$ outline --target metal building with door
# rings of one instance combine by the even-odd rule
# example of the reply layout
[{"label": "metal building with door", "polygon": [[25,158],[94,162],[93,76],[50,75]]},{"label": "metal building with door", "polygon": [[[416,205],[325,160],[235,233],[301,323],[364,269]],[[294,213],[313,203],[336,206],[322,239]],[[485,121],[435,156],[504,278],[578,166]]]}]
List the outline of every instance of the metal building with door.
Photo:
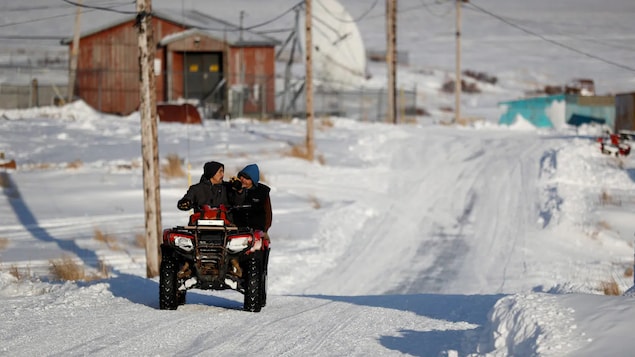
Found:
[{"label": "metal building with door", "polygon": [[[261,115],[275,112],[275,46],[279,43],[275,39],[243,30],[238,26],[194,10],[187,10],[177,16],[155,8],[152,20],[156,45],[155,66],[157,102],[189,101],[197,104],[206,117],[221,116],[227,113],[251,115]],[[91,30],[80,35],[77,73],[74,92],[80,98],[96,109],[103,112],[126,115],[136,111],[139,105],[139,74],[137,30],[134,26],[136,19],[132,16],[105,27]],[[61,41],[71,49],[72,38]]]},{"label": "metal building with door", "polygon": [[615,98],[611,96],[586,96],[566,94],[527,98],[498,103],[500,107],[504,110],[499,119],[499,124],[510,125],[516,122],[517,118],[521,117],[528,121],[535,126],[541,128],[557,128],[567,124],[576,126],[593,123],[605,125],[613,131],[615,124]]},{"label": "metal building with door", "polygon": [[615,130],[617,133],[620,130],[635,130],[635,92],[628,93],[617,94],[615,98],[616,127]]}]

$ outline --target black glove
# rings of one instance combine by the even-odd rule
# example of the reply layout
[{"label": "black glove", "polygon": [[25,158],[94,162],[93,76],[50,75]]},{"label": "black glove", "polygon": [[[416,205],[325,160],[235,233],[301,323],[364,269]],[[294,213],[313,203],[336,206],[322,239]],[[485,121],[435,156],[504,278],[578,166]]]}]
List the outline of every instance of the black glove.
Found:
[{"label": "black glove", "polygon": [[192,202],[189,200],[185,198],[183,198],[177,202],[177,208],[181,210],[186,211],[192,208]]},{"label": "black glove", "polygon": [[230,180],[230,184],[232,189],[236,191],[240,191],[242,188],[242,184],[240,180],[236,177],[232,177]]}]

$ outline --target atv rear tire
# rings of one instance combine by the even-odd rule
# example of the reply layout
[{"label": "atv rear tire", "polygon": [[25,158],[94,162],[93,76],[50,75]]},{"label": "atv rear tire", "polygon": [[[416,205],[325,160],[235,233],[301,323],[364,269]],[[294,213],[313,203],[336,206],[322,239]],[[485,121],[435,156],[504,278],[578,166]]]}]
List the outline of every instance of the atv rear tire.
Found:
[{"label": "atv rear tire", "polygon": [[262,307],[266,306],[267,294],[267,287],[268,265],[268,261],[270,249],[267,249],[263,254],[262,265],[261,286],[261,290],[260,295],[261,301],[260,306]]},{"label": "atv rear tire", "polygon": [[244,303],[243,310],[253,312],[261,312],[261,295],[262,287],[261,282],[262,274],[260,260],[257,253],[250,255],[247,261],[246,284],[244,295]]},{"label": "atv rear tire", "polygon": [[160,267],[159,292],[159,304],[161,310],[176,310],[181,300],[185,303],[185,294],[178,294],[177,277],[178,268],[176,259],[170,255],[164,255]]},{"label": "atv rear tire", "polygon": [[264,271],[261,276],[260,289],[260,306],[262,307],[266,306],[267,292],[266,293],[267,287],[267,273],[268,272]]}]

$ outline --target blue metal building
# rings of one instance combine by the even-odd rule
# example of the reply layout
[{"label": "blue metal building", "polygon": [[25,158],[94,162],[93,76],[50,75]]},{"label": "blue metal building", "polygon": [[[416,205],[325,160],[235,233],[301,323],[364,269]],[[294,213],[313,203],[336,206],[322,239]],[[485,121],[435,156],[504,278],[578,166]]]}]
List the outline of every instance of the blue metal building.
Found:
[{"label": "blue metal building", "polygon": [[565,124],[577,126],[590,123],[604,124],[612,130],[615,130],[615,96],[587,96],[563,94],[549,96],[528,98],[498,103],[505,110],[499,120],[499,124],[511,125],[515,122],[518,114],[538,128],[559,128]]}]

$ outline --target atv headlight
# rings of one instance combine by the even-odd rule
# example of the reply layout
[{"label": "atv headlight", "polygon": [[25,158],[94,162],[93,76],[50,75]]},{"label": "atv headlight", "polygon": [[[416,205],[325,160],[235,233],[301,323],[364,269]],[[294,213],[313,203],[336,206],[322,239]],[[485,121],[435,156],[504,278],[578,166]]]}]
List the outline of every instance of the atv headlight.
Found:
[{"label": "atv headlight", "polygon": [[245,250],[250,247],[252,240],[252,235],[241,235],[239,236],[230,237],[227,244],[227,249],[233,253],[237,253]]},{"label": "atv headlight", "polygon": [[192,250],[193,250],[194,246],[192,241],[190,238],[179,236],[175,236],[174,238],[174,242],[175,246],[188,252]]}]

